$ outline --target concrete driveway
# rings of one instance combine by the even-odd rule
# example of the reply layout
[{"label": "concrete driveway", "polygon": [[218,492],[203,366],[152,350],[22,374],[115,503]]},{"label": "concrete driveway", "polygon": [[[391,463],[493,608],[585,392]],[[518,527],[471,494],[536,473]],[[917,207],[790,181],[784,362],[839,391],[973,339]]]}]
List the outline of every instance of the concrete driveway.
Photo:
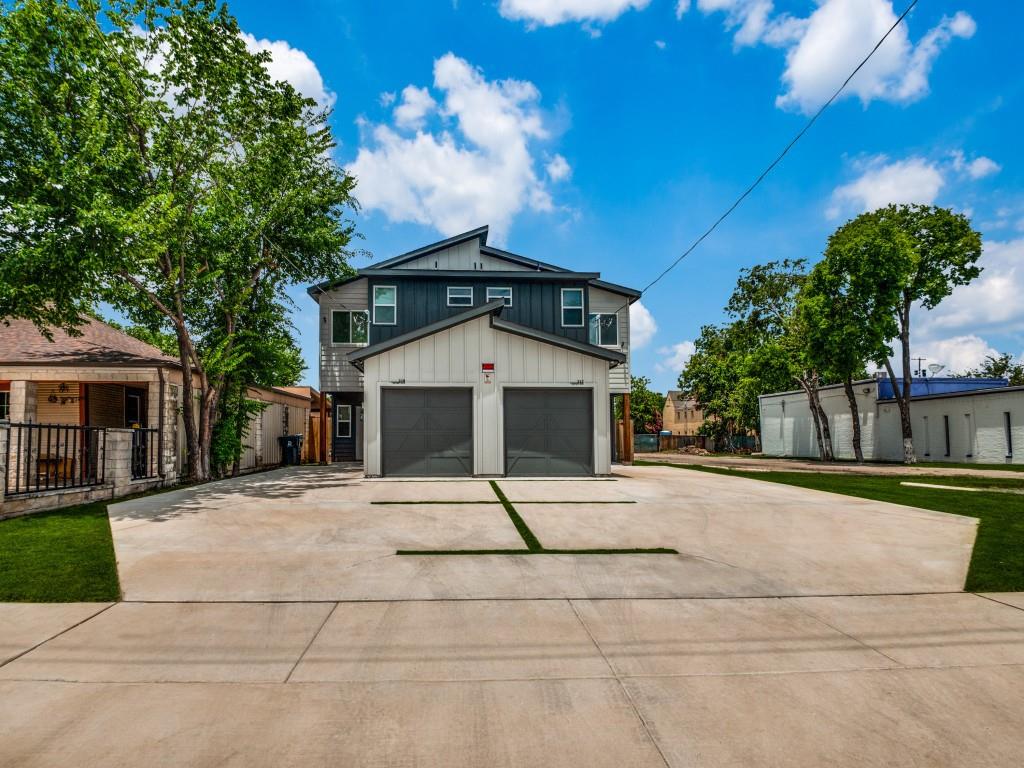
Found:
[{"label": "concrete driveway", "polygon": [[1024,594],[973,595],[959,592],[974,534],[973,520],[740,479],[660,468],[630,468],[611,481],[499,481],[545,548],[675,547],[681,555],[396,556],[396,548],[522,548],[522,540],[487,482],[377,482],[332,468],[285,470],[118,504],[110,510],[126,602],[116,604],[0,605],[0,766],[130,768],[140,765],[259,768],[326,766],[590,766],[616,768],[715,766],[1015,766],[1024,750]]},{"label": "concrete driveway", "polygon": [[498,480],[498,484],[546,549],[674,547],[680,555],[395,556],[396,550],[524,549],[523,542],[487,481],[365,481],[354,471],[314,467],[281,470],[111,505],[110,514],[124,597],[129,600],[212,601],[730,597],[899,593],[959,591],[963,586],[976,528],[976,520],[782,485],[667,468],[635,467],[618,470],[613,480]]}]

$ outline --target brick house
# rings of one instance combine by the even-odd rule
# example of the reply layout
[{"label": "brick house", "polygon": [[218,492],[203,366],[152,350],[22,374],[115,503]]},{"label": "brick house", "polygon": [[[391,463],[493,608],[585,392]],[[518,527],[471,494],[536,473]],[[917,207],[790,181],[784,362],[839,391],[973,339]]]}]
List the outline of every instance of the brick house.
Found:
[{"label": "brick house", "polygon": [[676,435],[696,435],[699,428],[704,420],[704,413],[695,400],[684,397],[681,392],[672,390],[667,393],[665,403],[663,407],[663,424],[662,429]]}]

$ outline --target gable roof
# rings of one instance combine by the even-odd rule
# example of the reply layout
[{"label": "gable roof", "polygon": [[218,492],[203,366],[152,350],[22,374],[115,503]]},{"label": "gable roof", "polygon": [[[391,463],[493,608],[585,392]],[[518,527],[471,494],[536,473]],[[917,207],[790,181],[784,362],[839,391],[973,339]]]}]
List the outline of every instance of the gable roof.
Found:
[{"label": "gable roof", "polygon": [[481,247],[485,246],[489,228],[486,225],[416,249],[383,261],[374,263],[364,269],[380,269],[393,268],[403,263],[459,244],[474,239],[479,239]]},{"label": "gable roof", "polygon": [[49,341],[29,320],[12,319],[0,324],[0,363],[12,365],[87,365],[168,366],[181,367],[178,359],[164,354],[158,348],[137,339],[99,320],[89,319],[79,328],[81,336],[70,336],[60,329],[51,329],[53,341]]},{"label": "gable roof", "polygon": [[605,360],[615,365],[625,362],[626,356],[622,353],[531,328],[507,321],[498,317],[505,305],[503,299],[497,299],[384,341],[349,353],[346,358],[354,365],[360,368],[366,359],[413,342],[447,329],[487,315],[491,316],[490,323],[493,328],[510,333]]},{"label": "gable roof", "polygon": [[[631,304],[642,296],[640,291],[599,279],[600,273],[578,273],[569,269],[487,245],[489,227],[485,225],[379,262],[375,262],[358,270],[355,274],[334,280],[321,282],[307,288],[307,292],[314,300],[319,301],[319,294],[347,284],[366,276],[380,275],[382,270],[387,271],[419,258],[475,239],[479,239],[479,247],[482,254],[526,268],[530,271],[523,270],[523,276],[539,272],[565,276],[580,276],[595,287],[627,297]],[[429,274],[435,276],[445,276],[444,271],[432,270],[407,270],[408,274]],[[492,274],[494,270],[485,271]]]}]

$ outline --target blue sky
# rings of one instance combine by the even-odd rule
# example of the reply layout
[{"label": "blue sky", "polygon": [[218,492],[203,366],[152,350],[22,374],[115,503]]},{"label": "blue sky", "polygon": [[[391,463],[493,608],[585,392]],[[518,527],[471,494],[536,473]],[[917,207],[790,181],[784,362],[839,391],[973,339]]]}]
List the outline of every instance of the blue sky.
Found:
[{"label": "blue sky", "polygon": [[[379,260],[482,224],[492,225],[492,242],[516,252],[581,270],[601,270],[605,279],[640,288],[658,274],[741,192],[896,18],[889,0],[683,0],[448,0],[372,3],[344,0],[293,0],[283,12],[279,3],[235,2],[231,6],[253,47],[271,48],[274,73],[332,108],[338,161],[358,175],[360,246]],[[1024,352],[1024,170],[1020,139],[1024,118],[1024,69],[1020,65],[1021,4],[924,1],[787,159],[724,225],[641,300],[648,314],[634,320],[633,369],[663,390],[674,384],[701,325],[718,322],[740,267],[786,257],[818,258],[829,232],[852,215],[891,201],[933,202],[968,212],[985,238],[984,276],[930,313],[917,313],[914,352],[958,370],[995,351]],[[307,381],[316,385],[317,307],[297,288],[295,322],[308,363]]]}]

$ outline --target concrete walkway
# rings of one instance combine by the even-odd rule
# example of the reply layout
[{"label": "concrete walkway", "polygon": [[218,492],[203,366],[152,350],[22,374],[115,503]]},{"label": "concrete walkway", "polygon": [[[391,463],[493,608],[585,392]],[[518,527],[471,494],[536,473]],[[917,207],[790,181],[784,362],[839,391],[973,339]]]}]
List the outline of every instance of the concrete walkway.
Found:
[{"label": "concrete walkway", "polygon": [[1017,766],[1024,751],[1024,595],[960,595],[726,599],[474,601],[239,604],[0,605],[0,633],[5,661],[0,668],[0,765],[101,767],[154,765],[169,766],[579,766]]},{"label": "concrete walkway", "polygon": [[636,459],[640,461],[688,465],[700,465],[748,471],[767,471],[828,473],[894,476],[929,476],[942,475],[949,476],[982,477],[1024,480],[1024,471],[1018,463],[1017,468],[999,469],[966,467],[942,467],[923,462],[910,466],[892,463],[872,463],[858,464],[851,462],[826,463],[810,460],[740,456],[704,456],[693,454],[668,452],[664,453],[637,454]]},{"label": "concrete walkway", "polygon": [[487,481],[365,481],[354,471],[304,466],[124,502],[108,508],[125,599],[172,601],[249,601],[729,597],[938,592],[958,591],[963,588],[977,524],[975,519],[760,481],[654,467],[622,468],[611,481],[502,480],[497,482],[545,548],[675,548],[680,555],[396,556],[397,549],[428,550],[526,548]]}]

